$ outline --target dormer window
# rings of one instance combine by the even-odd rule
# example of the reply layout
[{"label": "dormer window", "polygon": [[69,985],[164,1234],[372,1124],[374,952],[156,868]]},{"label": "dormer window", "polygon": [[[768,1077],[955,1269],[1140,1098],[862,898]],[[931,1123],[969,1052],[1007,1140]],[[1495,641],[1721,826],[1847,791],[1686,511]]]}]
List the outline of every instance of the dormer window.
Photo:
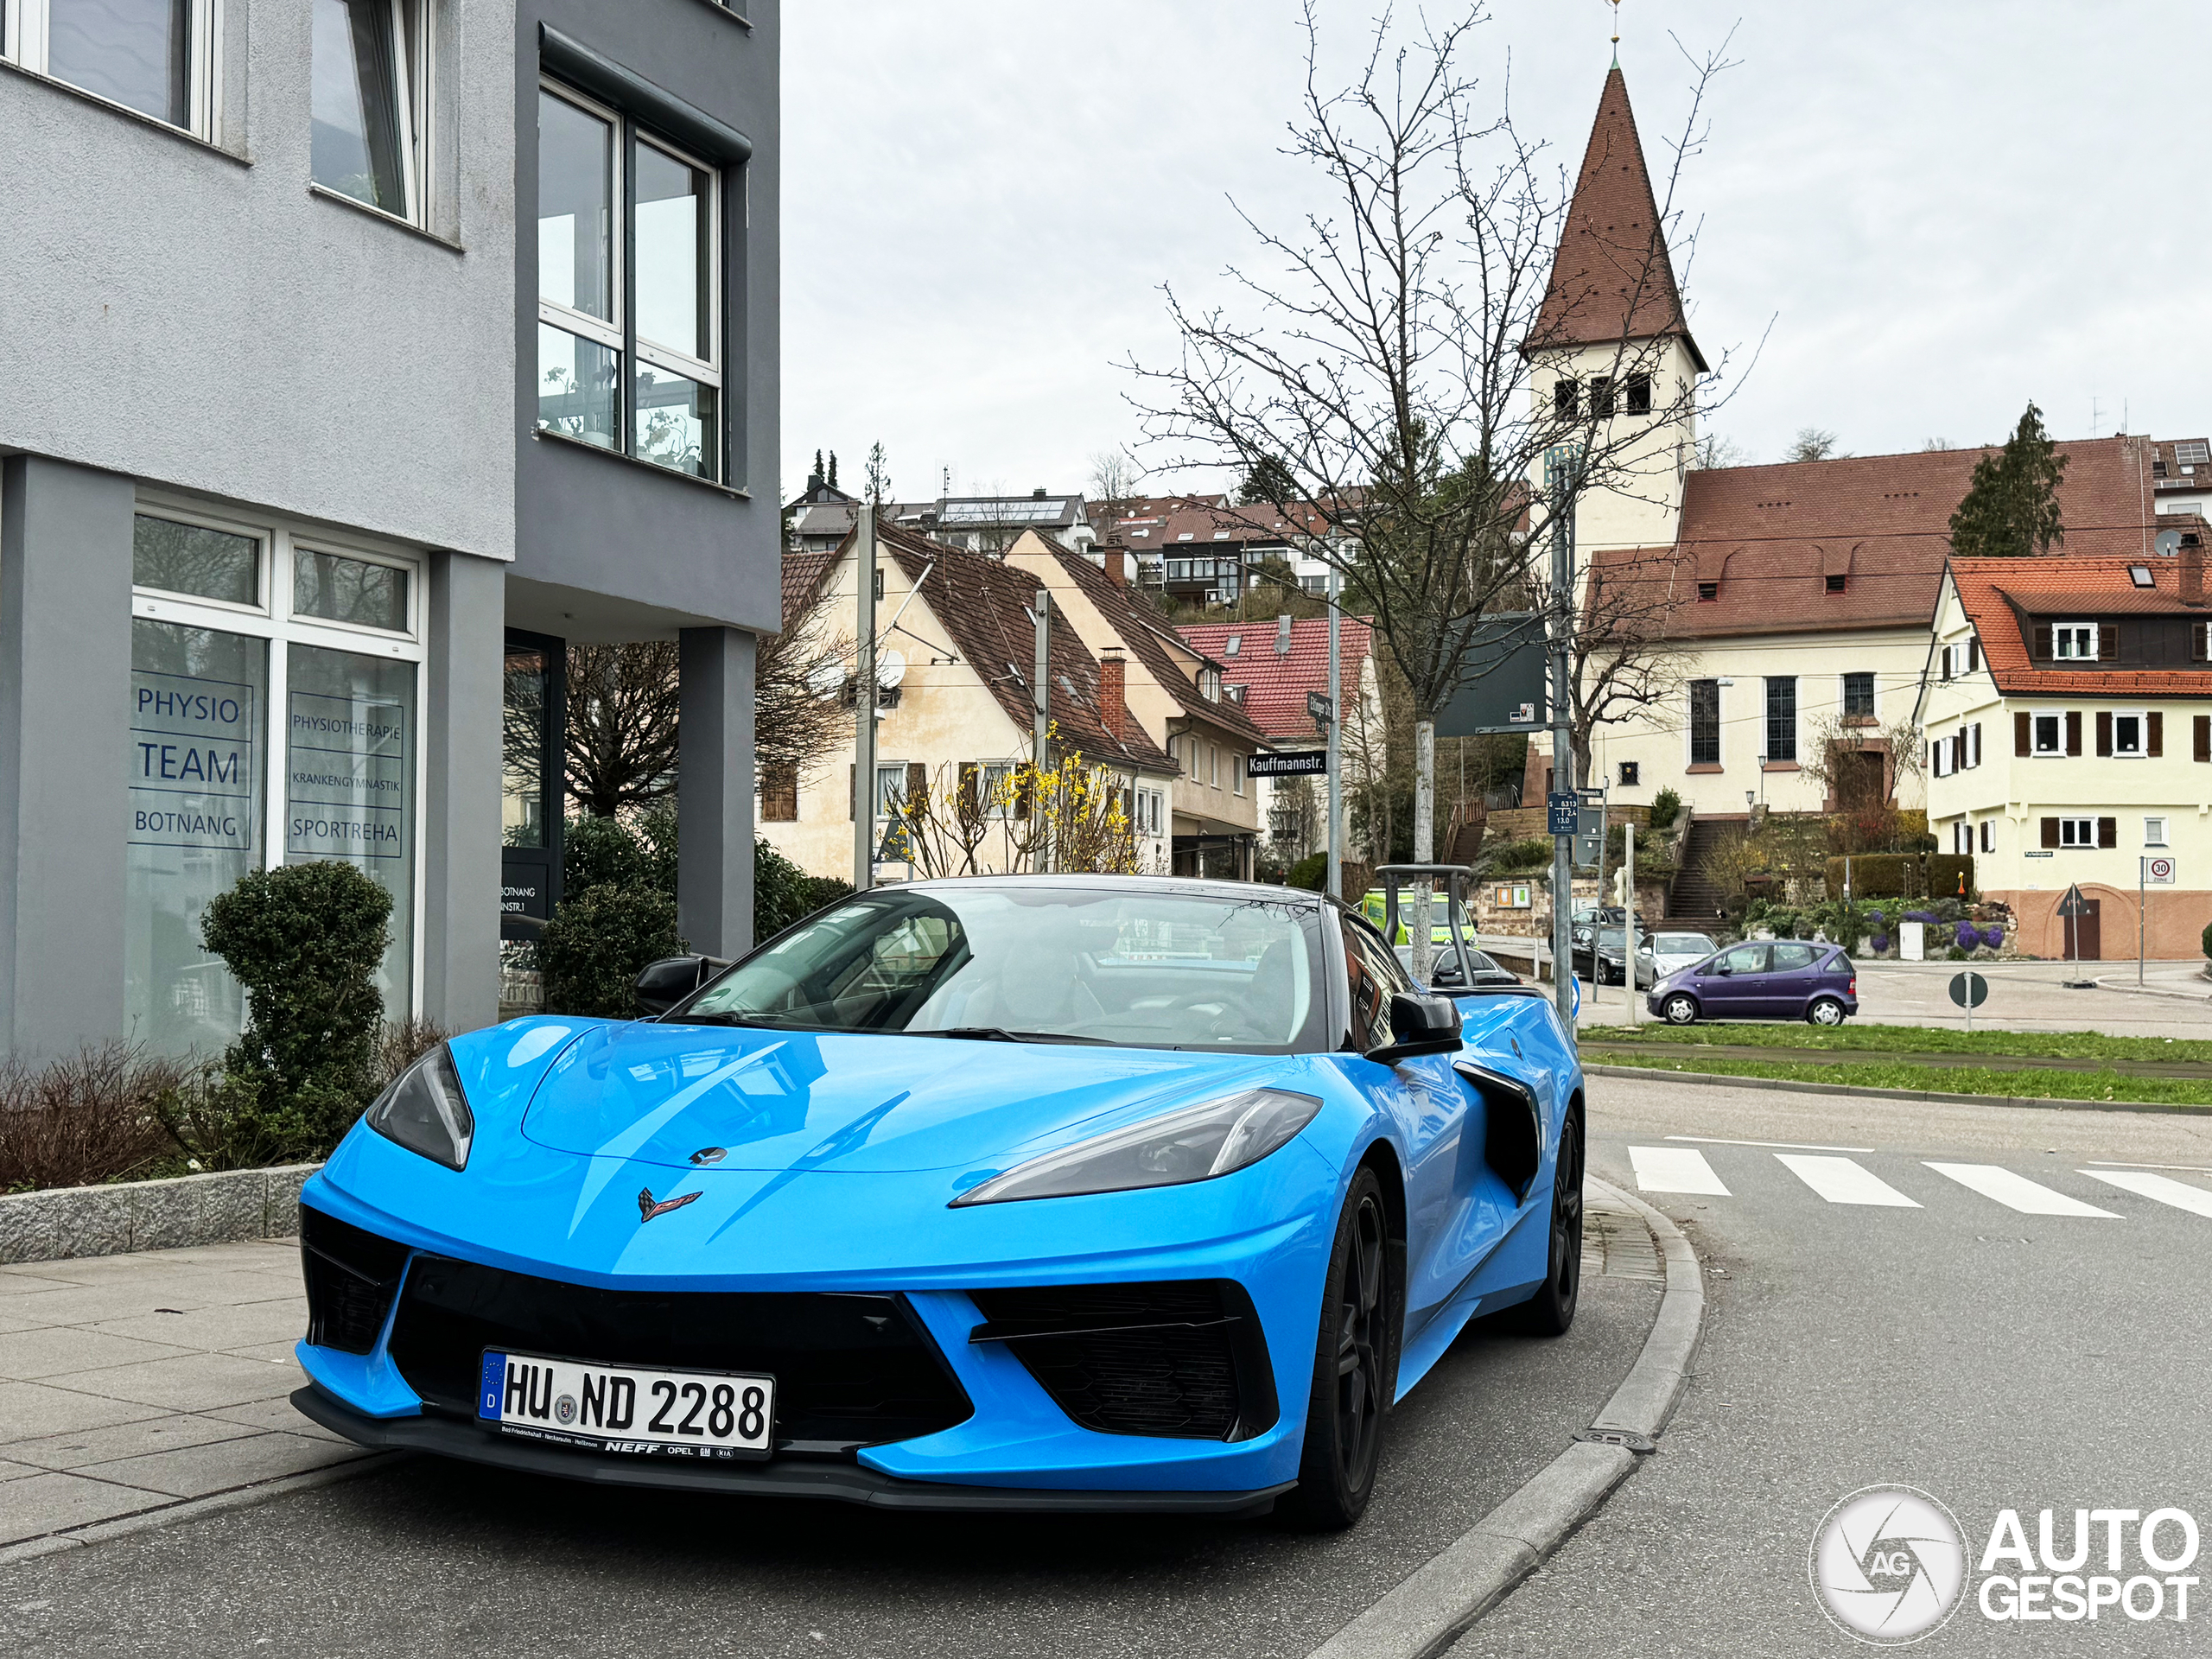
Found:
[{"label": "dormer window", "polygon": [[1701,581],[1697,583],[1697,599],[1699,602],[1713,602],[1718,601],[1719,584],[1717,581]]},{"label": "dormer window", "polygon": [[1200,670],[1198,683],[1201,695],[1206,701],[1218,702],[1221,697],[1221,678],[1218,668],[1206,667]]},{"label": "dormer window", "polygon": [[1825,591],[1831,594],[1839,594],[1847,592],[1847,575],[1844,574],[1832,574],[1825,576]]},{"label": "dormer window", "polygon": [[2095,660],[2098,654],[2098,625],[2093,622],[2066,622],[2052,625],[2052,656],[2055,660]]}]

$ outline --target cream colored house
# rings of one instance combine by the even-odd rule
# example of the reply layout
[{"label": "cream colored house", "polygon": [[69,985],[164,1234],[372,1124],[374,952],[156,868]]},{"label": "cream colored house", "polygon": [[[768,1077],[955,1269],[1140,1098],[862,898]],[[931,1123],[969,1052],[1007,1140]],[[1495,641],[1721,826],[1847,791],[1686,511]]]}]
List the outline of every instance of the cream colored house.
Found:
[{"label": "cream colored house", "polygon": [[2056,908],[2069,887],[2079,886],[2091,912],[2079,924],[2083,959],[2133,957],[2141,930],[2150,957],[2196,959],[2212,908],[2212,664],[2208,664],[2201,520],[2190,522],[2197,543],[2165,556],[1954,560],[1944,574],[1934,614],[1932,651],[1918,711],[1929,747],[1927,809],[1941,848],[1973,854],[1980,893],[2012,906],[2022,949],[2049,958],[2072,954],[2073,940]]},{"label": "cream colored house", "polygon": [[[923,787],[983,789],[1032,755],[1035,581],[989,556],[938,543],[881,522],[878,531],[880,589],[875,607],[880,683],[872,839],[880,846],[896,805]],[[1131,713],[1123,691],[1125,664],[1114,655],[1095,656],[1077,632],[1055,619],[1049,633],[1051,714],[1062,754],[1074,749],[1120,779],[1143,868],[1166,870],[1171,861],[1168,796],[1183,786],[1176,764]],[[854,865],[855,764],[851,745],[803,776],[761,777],[759,820],[763,838],[810,874],[849,877]],[[827,584],[826,625],[851,637],[857,630],[858,563],[850,536],[833,554],[786,555],[786,613],[794,614]],[[1013,825],[991,832],[977,852],[980,868],[1007,869]],[[902,861],[883,871],[892,880],[923,874]]]},{"label": "cream colored house", "polygon": [[1179,874],[1250,879],[1263,826],[1258,784],[1245,770],[1249,758],[1274,746],[1225,686],[1222,664],[1192,648],[1131,584],[1120,550],[1109,549],[1096,557],[1066,551],[1033,531],[1026,533],[1006,552],[1006,568],[1049,592],[1058,624],[1063,618],[1086,652],[1123,664],[1131,739],[1141,735],[1173,758],[1179,766],[1171,799],[1170,870]]}]

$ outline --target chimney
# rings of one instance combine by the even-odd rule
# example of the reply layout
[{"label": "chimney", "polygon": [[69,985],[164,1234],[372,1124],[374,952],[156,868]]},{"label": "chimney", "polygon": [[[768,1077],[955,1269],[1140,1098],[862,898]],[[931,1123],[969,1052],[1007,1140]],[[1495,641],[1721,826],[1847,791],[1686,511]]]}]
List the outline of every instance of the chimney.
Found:
[{"label": "chimney", "polygon": [[1033,491],[1033,499],[1044,499],[1047,494],[1045,486],[1037,486]]},{"label": "chimney", "polygon": [[1275,654],[1280,658],[1287,656],[1291,653],[1293,623],[1292,616],[1286,614],[1279,614],[1277,632],[1274,646]]},{"label": "chimney", "polygon": [[1117,584],[1127,585],[1127,577],[1124,549],[1119,545],[1109,545],[1101,548],[1104,572],[1109,579]]},{"label": "chimney", "polygon": [[2178,550],[2179,564],[2179,594],[2183,604],[2192,607],[2202,607],[2205,603],[2203,587],[2203,550],[2201,532],[2189,531],[2182,535]]},{"label": "chimney", "polygon": [[1103,652],[1099,664],[1098,683],[1098,703],[1103,723],[1109,735],[1118,741],[1123,740],[1127,719],[1126,699],[1126,661],[1119,647],[1109,647]]}]

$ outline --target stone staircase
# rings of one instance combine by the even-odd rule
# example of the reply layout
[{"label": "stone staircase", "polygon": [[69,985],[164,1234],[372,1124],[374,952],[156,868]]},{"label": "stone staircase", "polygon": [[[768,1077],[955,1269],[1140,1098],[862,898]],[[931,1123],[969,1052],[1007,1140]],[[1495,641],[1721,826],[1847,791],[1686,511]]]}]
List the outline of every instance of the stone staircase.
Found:
[{"label": "stone staircase", "polygon": [[1704,874],[1704,864],[1726,840],[1741,838],[1745,825],[1734,822],[1699,819],[1691,823],[1681,851],[1677,874],[1670,884],[1664,926],[1701,931],[1709,930],[1721,912],[1720,895]]}]

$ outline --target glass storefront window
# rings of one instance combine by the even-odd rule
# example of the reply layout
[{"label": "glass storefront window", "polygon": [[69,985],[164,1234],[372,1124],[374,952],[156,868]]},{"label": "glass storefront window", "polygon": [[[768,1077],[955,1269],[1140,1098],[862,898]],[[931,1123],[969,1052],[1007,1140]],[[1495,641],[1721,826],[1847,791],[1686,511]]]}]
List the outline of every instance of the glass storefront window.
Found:
[{"label": "glass storefront window", "polygon": [[715,389],[650,365],[641,365],[637,378],[633,450],[640,458],[698,477],[713,478],[718,467],[714,439],[717,430]]},{"label": "glass storefront window", "polygon": [[257,537],[140,514],[134,522],[134,582],[137,586],[245,606],[256,605],[259,599],[260,541]]},{"label": "glass storefront window", "polygon": [[401,1018],[410,1008],[414,876],[416,664],[296,643],[289,645],[285,821],[287,863],[338,858],[355,864],[393,896],[391,941],[379,982],[388,1014]]},{"label": "glass storefront window", "polygon": [[301,549],[295,553],[295,613],[394,632],[404,632],[408,625],[408,573],[403,569],[378,563]]},{"label": "glass storefront window", "polygon": [[600,344],[542,323],[538,329],[538,425],[559,435],[605,448],[615,448],[618,435],[617,385],[618,353]]},{"label": "glass storefront window", "polygon": [[207,903],[259,865],[269,646],[260,639],[143,619],[132,620],[131,737],[129,762],[130,825],[126,868],[125,1029],[132,1039],[162,1054],[219,1052],[243,1026],[244,993],[221,961],[200,944],[200,918]]},{"label": "glass storefront window", "polygon": [[543,734],[549,686],[546,652],[510,645],[505,657],[502,831],[503,845],[512,849],[543,849],[545,845],[545,762]]}]

